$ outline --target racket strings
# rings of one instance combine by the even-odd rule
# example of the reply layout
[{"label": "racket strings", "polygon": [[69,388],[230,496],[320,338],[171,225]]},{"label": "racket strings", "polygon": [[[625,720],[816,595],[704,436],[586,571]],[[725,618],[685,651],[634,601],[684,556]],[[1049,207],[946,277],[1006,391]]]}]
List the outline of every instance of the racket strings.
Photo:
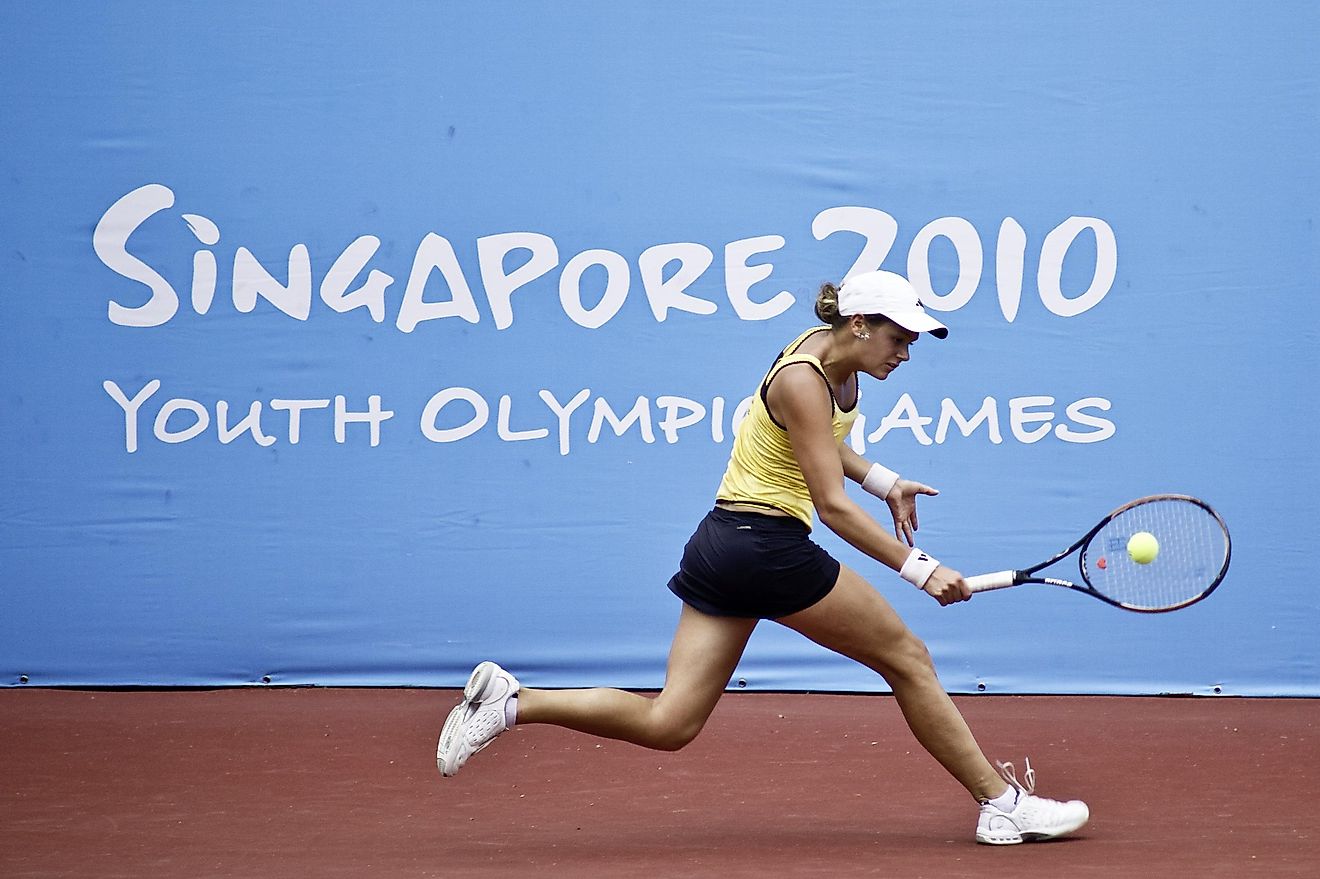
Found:
[{"label": "racket strings", "polygon": [[[1121,512],[1107,523],[1091,540],[1083,557],[1084,576],[1095,590],[1126,607],[1151,610],[1180,606],[1198,598],[1217,583],[1226,562],[1229,544],[1227,535],[1218,518],[1198,504],[1179,498],[1162,498],[1137,505]],[[1159,544],[1158,555],[1147,564],[1140,564],[1129,558],[1126,547],[1132,535],[1143,531],[1154,535]]]}]

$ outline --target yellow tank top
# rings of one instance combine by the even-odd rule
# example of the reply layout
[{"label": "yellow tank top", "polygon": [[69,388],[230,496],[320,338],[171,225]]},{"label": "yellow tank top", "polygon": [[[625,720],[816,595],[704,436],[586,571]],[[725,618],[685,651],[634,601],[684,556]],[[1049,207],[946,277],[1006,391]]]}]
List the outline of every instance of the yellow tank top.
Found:
[{"label": "yellow tank top", "polygon": [[730,459],[717,494],[717,500],[772,507],[788,513],[812,528],[814,510],[804,476],[794,456],[786,429],[773,420],[765,401],[770,383],[780,370],[792,364],[807,363],[819,372],[831,394],[833,435],[838,443],[848,435],[858,414],[857,403],[849,410],[841,410],[819,360],[812,355],[797,353],[802,344],[815,333],[828,331],[830,327],[816,327],[803,333],[782,351],[762,381],[747,415],[737,431]]}]

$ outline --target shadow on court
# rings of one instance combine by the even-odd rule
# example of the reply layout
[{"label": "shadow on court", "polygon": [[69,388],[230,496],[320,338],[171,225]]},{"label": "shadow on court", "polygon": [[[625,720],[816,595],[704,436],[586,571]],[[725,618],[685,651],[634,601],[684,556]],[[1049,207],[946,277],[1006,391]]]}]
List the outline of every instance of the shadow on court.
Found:
[{"label": "shadow on court", "polygon": [[434,766],[434,738],[457,692],[429,690],[303,689],[127,692],[10,689],[0,692],[4,781],[0,788],[0,877],[197,877],[541,877],[1010,876],[1309,877],[1320,875],[1319,699],[966,697],[956,699],[989,756],[1018,763],[1029,754],[1043,795],[1087,799],[1093,820],[1077,837],[1044,844],[991,849],[974,844],[975,805],[912,740],[891,697],[729,693],[696,743],[679,753],[660,753],[544,727],[520,727],[499,738],[453,779],[441,779]]}]

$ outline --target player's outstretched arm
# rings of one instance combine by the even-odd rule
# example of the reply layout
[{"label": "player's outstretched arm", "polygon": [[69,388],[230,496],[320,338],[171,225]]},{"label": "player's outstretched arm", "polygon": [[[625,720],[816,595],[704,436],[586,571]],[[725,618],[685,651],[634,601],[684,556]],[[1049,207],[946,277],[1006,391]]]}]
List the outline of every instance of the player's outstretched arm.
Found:
[{"label": "player's outstretched arm", "polygon": [[[838,445],[840,459],[845,475],[851,480],[860,484],[868,491],[882,497],[888,505],[894,525],[895,536],[911,547],[915,546],[915,533],[919,527],[916,500],[918,495],[938,496],[938,490],[919,482],[903,479],[883,466],[877,467],[857,453],[845,443]],[[877,488],[874,470],[880,470],[891,478],[881,480],[881,486]]]}]

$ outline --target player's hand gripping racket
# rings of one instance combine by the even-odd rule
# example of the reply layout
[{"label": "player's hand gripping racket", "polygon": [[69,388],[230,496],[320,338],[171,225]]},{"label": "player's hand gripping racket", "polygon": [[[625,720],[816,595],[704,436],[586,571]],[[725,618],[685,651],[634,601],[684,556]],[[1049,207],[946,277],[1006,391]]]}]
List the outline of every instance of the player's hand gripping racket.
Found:
[{"label": "player's hand gripping racket", "polygon": [[[1183,608],[1208,596],[1224,579],[1230,562],[1231,540],[1223,520],[1207,503],[1189,496],[1168,494],[1142,497],[1114,510],[1067,549],[1033,567],[965,577],[965,581],[973,593],[1031,583],[1049,584],[1074,589],[1126,610],[1142,612],[1164,612]],[[1058,578],[1039,576],[1039,572],[1077,551],[1081,584]],[[1141,550],[1129,555],[1129,542],[1140,533],[1133,545]]]}]

